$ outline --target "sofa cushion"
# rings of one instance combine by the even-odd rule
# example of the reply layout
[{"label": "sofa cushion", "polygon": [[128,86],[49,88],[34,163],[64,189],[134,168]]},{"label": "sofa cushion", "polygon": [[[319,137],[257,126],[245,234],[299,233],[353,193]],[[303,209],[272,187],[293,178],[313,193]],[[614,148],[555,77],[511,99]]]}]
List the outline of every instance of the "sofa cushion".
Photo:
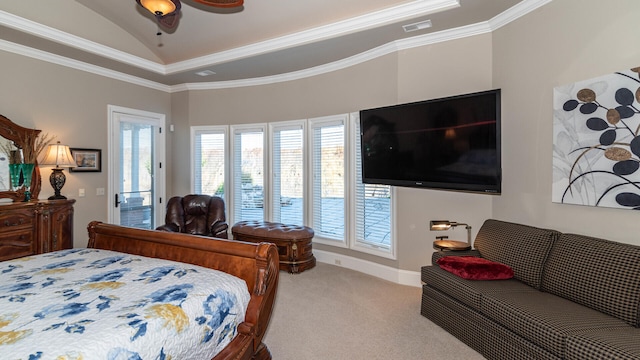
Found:
[{"label": "sofa cushion", "polygon": [[557,296],[538,291],[534,293],[517,293],[519,292],[486,294],[482,297],[481,312],[510,330],[528,340],[540,346],[558,357],[564,357],[565,343],[568,336],[587,330],[602,328],[624,328],[629,326],[623,321]]},{"label": "sofa cushion", "polygon": [[480,310],[481,301],[483,294],[522,292],[532,292],[537,293],[537,290],[515,279],[492,281],[481,281],[467,280],[459,277],[436,266],[424,266],[422,269],[422,281],[431,287],[447,295],[452,297],[476,310]]},{"label": "sofa cushion", "polygon": [[474,246],[484,258],[510,266],[514,271],[514,277],[537,289],[540,288],[544,263],[553,243],[559,233],[555,231],[491,219],[484,222],[475,239]]},{"label": "sofa cushion", "polygon": [[472,280],[501,280],[513,278],[513,271],[509,266],[478,257],[468,256],[446,256],[437,261],[438,265],[443,269],[462,278]]},{"label": "sofa cushion", "polygon": [[640,359],[640,328],[627,327],[622,329],[618,328],[610,329],[606,328],[589,331],[571,336],[567,340],[566,355],[566,359],[571,360],[596,359],[606,359],[625,360]]},{"label": "sofa cushion", "polygon": [[437,265],[437,262],[440,258],[448,256],[470,256],[481,257],[480,252],[474,249],[473,249],[468,250],[445,251],[435,251],[432,255],[432,265]]},{"label": "sofa cushion", "polygon": [[633,326],[639,326],[640,284],[640,247],[574,234],[562,234],[553,246],[546,264],[542,287],[544,291],[560,296],[618,318]]}]

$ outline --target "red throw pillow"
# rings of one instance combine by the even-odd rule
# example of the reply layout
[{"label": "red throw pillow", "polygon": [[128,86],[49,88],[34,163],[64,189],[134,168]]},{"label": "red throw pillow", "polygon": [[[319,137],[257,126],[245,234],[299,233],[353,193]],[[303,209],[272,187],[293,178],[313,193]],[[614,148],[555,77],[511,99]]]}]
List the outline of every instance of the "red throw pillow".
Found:
[{"label": "red throw pillow", "polygon": [[446,256],[437,260],[437,264],[443,269],[465,279],[476,280],[499,280],[512,278],[514,275],[512,268],[506,265],[481,258],[472,256]]}]

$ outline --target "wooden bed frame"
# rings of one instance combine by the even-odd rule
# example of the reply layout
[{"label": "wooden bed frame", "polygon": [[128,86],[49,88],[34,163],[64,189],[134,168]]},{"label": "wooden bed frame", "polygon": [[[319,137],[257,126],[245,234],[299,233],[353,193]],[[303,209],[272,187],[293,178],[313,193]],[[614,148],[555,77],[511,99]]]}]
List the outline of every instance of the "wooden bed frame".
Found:
[{"label": "wooden bed frame", "polygon": [[186,234],[129,228],[95,221],[88,224],[89,240],[88,247],[108,250],[193,264],[219,270],[245,280],[251,296],[244,322],[238,325],[238,334],[227,347],[211,360],[267,360],[272,358],[267,347],[262,341],[272,313],[278,281],[279,269],[278,254],[276,246],[270,243],[255,244]]}]

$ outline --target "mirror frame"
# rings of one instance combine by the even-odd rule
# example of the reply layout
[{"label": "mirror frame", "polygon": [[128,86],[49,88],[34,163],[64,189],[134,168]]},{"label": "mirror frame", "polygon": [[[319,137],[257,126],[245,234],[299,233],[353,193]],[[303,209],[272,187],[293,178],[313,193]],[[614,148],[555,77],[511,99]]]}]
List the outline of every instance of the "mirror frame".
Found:
[{"label": "mirror frame", "polygon": [[[14,123],[11,120],[0,114],[0,136],[1,136],[13,142],[13,143],[18,149],[22,149],[26,147],[35,148],[35,139],[42,130],[31,129],[25,128]],[[37,201],[41,187],[41,181],[39,168],[36,164],[32,178],[30,190],[32,200]],[[21,187],[18,191],[0,191],[0,198],[9,198],[16,202],[23,201],[25,197],[25,188]],[[23,139],[32,139],[31,143],[22,143]],[[30,134],[34,136],[26,136]]]}]

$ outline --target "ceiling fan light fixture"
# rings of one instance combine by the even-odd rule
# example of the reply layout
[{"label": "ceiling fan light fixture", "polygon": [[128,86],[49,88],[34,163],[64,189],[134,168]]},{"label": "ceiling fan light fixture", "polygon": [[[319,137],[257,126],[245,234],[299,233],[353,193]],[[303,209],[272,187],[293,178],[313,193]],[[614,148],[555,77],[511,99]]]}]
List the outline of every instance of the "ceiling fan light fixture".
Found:
[{"label": "ceiling fan light fixture", "polygon": [[180,10],[181,5],[179,0],[135,0],[138,4],[159,18],[165,16],[172,14]]}]

